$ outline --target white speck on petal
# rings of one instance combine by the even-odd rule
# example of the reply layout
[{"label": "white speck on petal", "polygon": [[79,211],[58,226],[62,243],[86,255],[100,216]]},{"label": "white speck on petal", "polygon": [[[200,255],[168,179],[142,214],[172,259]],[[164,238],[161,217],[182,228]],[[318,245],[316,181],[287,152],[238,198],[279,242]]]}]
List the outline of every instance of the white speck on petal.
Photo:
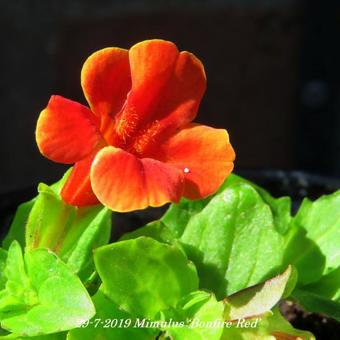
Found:
[{"label": "white speck on petal", "polygon": [[190,169],[186,167],[183,169],[184,174],[185,173],[189,173],[190,171]]}]

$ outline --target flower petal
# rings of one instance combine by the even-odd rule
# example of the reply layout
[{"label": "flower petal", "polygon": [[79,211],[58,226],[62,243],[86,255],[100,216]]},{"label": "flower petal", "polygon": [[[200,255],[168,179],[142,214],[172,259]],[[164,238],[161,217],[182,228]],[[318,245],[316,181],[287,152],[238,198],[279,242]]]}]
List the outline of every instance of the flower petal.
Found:
[{"label": "flower petal", "polygon": [[76,163],[73,168],[71,173],[63,187],[61,193],[62,199],[67,203],[76,206],[83,206],[99,204],[99,202],[92,190],[90,179],[90,171],[92,163],[96,153],[93,153],[85,159],[81,161]]},{"label": "flower petal", "polygon": [[179,52],[175,44],[171,42],[162,40],[147,40],[133,46],[129,52],[129,58],[131,70],[132,84],[132,93],[130,94],[130,98],[137,102],[141,113],[145,113],[144,111],[151,101],[158,97],[160,92],[171,76],[173,72]]},{"label": "flower petal", "polygon": [[164,89],[157,105],[154,111],[153,121],[140,130],[136,138],[132,149],[141,154],[147,154],[152,147],[157,147],[161,140],[169,136],[177,129],[184,126],[192,121],[196,116],[199,105],[206,88],[206,79],[203,65],[194,55],[188,52],[181,52],[178,57],[174,70]]},{"label": "flower petal", "polygon": [[178,52],[177,48],[173,43],[161,40],[148,40],[131,47],[129,54],[132,82],[132,88],[122,110],[116,117],[115,133],[112,134],[112,140],[108,139],[110,144],[121,147],[142,157],[152,145],[157,145],[159,140],[172,133],[179,127],[184,126],[195,118],[201,100],[206,88],[206,78],[203,65],[194,55],[188,52]]},{"label": "flower petal", "polygon": [[97,123],[94,115],[88,108],[76,102],[64,98],[60,96],[52,96],[46,108],[41,113],[38,120],[36,130],[36,139],[40,152],[46,157],[53,161],[67,164],[71,164],[81,160],[90,154],[101,140],[101,136],[97,127]]},{"label": "flower petal", "polygon": [[212,194],[221,186],[223,182],[233,169],[233,162],[235,158],[235,153],[229,141],[229,137],[227,131],[222,129],[215,129],[207,126],[195,124],[191,124],[187,127],[182,129],[167,140],[156,150],[152,156],[160,161],[176,167],[184,173],[185,177],[185,186],[183,195],[190,199],[200,199]]},{"label": "flower petal", "polygon": [[115,127],[115,140],[111,143],[117,146],[125,147],[142,127],[152,118],[155,112],[155,108],[163,92],[162,90],[172,75],[176,62],[179,53],[176,46],[171,42],[160,40],[147,40],[133,46],[129,52],[129,60],[131,69],[132,87],[123,108],[116,118],[117,123]]},{"label": "flower petal", "polygon": [[102,149],[97,155],[91,169],[91,181],[93,190],[101,203],[115,211],[124,212],[143,209],[149,206],[155,207],[163,205],[168,202],[178,202],[181,196],[183,188],[183,176],[181,172],[175,168],[152,159],[139,159],[133,155],[121,149],[110,146]]},{"label": "flower petal", "polygon": [[118,48],[105,48],[94,53],[85,61],[81,73],[81,83],[86,98],[93,112],[97,115],[114,115],[120,111],[126,99],[127,94],[131,87],[131,79],[128,52],[127,50]]},{"label": "flower petal", "polygon": [[160,104],[157,109],[157,118],[164,127],[171,127],[174,129],[185,125],[193,120],[196,116],[200,102],[205,91],[206,87],[206,78],[203,64],[191,53],[184,51],[179,54],[173,74],[167,85],[161,100]]}]

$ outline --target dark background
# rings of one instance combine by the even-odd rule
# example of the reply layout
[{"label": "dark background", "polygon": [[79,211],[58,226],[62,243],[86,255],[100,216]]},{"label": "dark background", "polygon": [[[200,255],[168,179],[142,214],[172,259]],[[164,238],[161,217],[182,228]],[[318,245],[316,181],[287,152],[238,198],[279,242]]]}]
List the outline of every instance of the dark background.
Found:
[{"label": "dark background", "polygon": [[7,0],[0,2],[1,71],[0,194],[37,184],[40,180],[49,183],[58,179],[66,168],[42,158],[36,147],[34,133],[37,117],[53,93],[85,103],[80,86],[80,71],[85,58],[95,50],[110,46],[129,47],[143,39],[162,38],[175,42],[180,49],[194,52],[204,63],[208,79],[208,89],[201,106],[197,121],[228,130],[237,155],[236,170],[278,169],[287,170],[297,169],[328,176],[340,177],[340,110],[339,106],[340,60],[340,1],[243,0],[133,1],[124,0],[106,1]]}]

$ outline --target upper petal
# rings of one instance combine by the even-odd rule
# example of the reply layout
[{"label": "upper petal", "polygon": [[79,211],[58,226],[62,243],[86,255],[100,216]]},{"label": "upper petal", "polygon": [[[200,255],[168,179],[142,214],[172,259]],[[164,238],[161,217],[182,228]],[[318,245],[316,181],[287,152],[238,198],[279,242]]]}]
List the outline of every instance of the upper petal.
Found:
[{"label": "upper petal", "polygon": [[76,102],[64,98],[60,96],[52,96],[46,108],[41,113],[38,120],[36,130],[36,139],[40,152],[46,157],[56,162],[70,164],[74,163],[84,158],[92,152],[101,139],[96,120],[92,112],[86,107]]},{"label": "upper petal", "polygon": [[85,61],[81,73],[81,84],[86,98],[93,112],[99,115],[113,115],[119,112],[126,99],[127,94],[131,87],[131,79],[128,52],[127,50],[118,48],[105,48],[94,53]]},{"label": "upper petal", "polygon": [[[168,41],[160,40],[147,40],[133,46],[129,52],[129,57],[131,69],[132,84],[132,88],[128,98],[126,110],[131,105],[139,116],[146,118],[146,121],[164,119],[171,115],[177,115],[182,124],[194,118],[199,104],[206,87],[206,79],[203,65],[194,55],[186,51],[179,53],[176,45]],[[181,114],[177,113],[181,110]]]},{"label": "upper petal", "polygon": [[178,52],[177,48],[173,43],[161,40],[148,40],[133,46],[129,52],[132,82],[132,88],[122,110],[116,117],[115,131],[112,135],[111,144],[121,147],[141,156],[145,150],[160,139],[194,119],[206,87],[206,78],[202,63],[192,54],[188,52]]},{"label": "upper petal", "polygon": [[142,129],[137,134],[133,147],[139,154],[148,153],[150,148],[157,147],[160,142],[174,132],[178,128],[184,126],[190,122],[195,118],[202,98],[206,88],[206,79],[203,65],[194,55],[185,51],[179,54],[174,69],[163,90],[161,96],[159,96],[157,104],[150,113],[150,122]]},{"label": "upper petal", "polygon": [[183,188],[183,175],[179,170],[173,167],[152,159],[139,159],[133,155],[121,149],[109,146],[102,149],[97,155],[91,169],[91,183],[94,192],[102,204],[115,211],[123,212],[143,209],[149,206],[155,207],[160,206],[168,202],[178,202],[181,196]]},{"label": "upper petal", "polygon": [[153,116],[156,105],[160,97],[162,90],[172,75],[176,62],[179,53],[176,46],[171,42],[160,40],[147,40],[133,46],[129,51],[129,60],[131,71],[132,87],[127,99],[123,108],[116,118],[115,135],[114,145],[124,146],[131,141],[136,134]]},{"label": "upper petal", "polygon": [[178,168],[184,173],[185,179],[185,186],[183,195],[190,199],[201,199],[214,193],[222,184],[233,168],[233,162],[235,158],[235,153],[229,141],[229,137],[227,131],[222,129],[215,129],[207,126],[195,124],[192,124],[180,130],[161,145],[158,149],[154,151],[153,157],[161,161]]},{"label": "upper petal", "polygon": [[162,129],[171,127],[173,129],[184,126],[195,118],[203,95],[206,89],[206,77],[203,65],[199,59],[189,52],[183,51],[179,55],[172,75],[168,82],[157,108],[157,118],[162,126]]}]

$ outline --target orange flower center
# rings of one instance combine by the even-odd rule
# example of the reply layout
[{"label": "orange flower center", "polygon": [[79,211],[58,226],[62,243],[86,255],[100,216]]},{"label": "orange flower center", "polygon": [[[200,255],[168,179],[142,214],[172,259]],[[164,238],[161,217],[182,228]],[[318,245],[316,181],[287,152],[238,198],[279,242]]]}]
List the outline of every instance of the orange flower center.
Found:
[{"label": "orange flower center", "polygon": [[108,115],[102,115],[101,122],[100,131],[107,144],[127,151],[139,157],[142,157],[150,146],[156,143],[156,136],[160,128],[160,124],[158,120],[151,121],[143,124],[139,116],[133,108],[129,107],[129,110],[124,109],[114,118]]}]

